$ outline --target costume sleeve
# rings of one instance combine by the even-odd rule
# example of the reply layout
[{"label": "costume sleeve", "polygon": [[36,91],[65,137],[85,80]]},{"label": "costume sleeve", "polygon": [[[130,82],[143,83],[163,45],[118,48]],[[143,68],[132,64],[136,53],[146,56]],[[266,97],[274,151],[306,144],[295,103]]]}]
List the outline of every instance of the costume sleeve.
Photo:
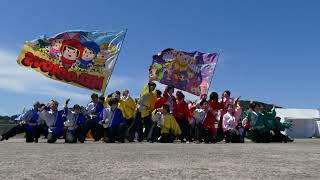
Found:
[{"label": "costume sleeve", "polygon": [[155,109],[160,108],[167,102],[168,98],[169,97],[163,96],[165,97],[162,97],[157,100],[156,99],[155,105]]},{"label": "costume sleeve", "polygon": [[104,105],[105,107],[109,107],[109,104],[108,104],[111,98],[112,97],[105,97]]},{"label": "costume sleeve", "polygon": [[178,124],[173,116],[171,116],[171,121],[170,119],[172,131],[173,135],[178,136],[181,134],[181,130]]},{"label": "costume sleeve", "polygon": [[119,123],[124,123],[125,122],[122,111],[119,109]]},{"label": "costume sleeve", "polygon": [[158,122],[158,118],[159,118],[158,114],[156,110],[154,110],[151,115],[151,118],[153,122]]},{"label": "costume sleeve", "polygon": [[127,108],[130,108],[133,112],[135,110],[136,106],[136,105],[133,99],[131,98],[129,98],[127,102],[128,104],[127,103]]},{"label": "costume sleeve", "polygon": [[142,89],[140,96],[141,97],[142,97],[146,94],[149,93],[149,88],[150,87],[146,86]]},{"label": "costume sleeve", "polygon": [[171,124],[170,120],[171,119],[169,119],[165,116],[161,124],[161,133],[169,133],[170,127],[170,122]]},{"label": "costume sleeve", "polygon": [[21,119],[22,121],[29,122],[31,119],[33,115],[33,111],[31,110],[30,110],[26,112]]},{"label": "costume sleeve", "polygon": [[73,113],[67,108],[65,108],[66,119],[68,119],[64,122],[64,126],[69,127],[74,126],[75,124],[76,119],[75,118]]},{"label": "costume sleeve", "polygon": [[102,112],[102,120],[105,120],[103,121],[108,122],[109,121],[108,116],[107,108],[104,108]]},{"label": "costume sleeve", "polygon": [[51,115],[46,111],[42,112],[40,112],[39,115],[39,117],[45,121],[46,121],[51,118]]},{"label": "costume sleeve", "polygon": [[269,112],[264,113],[265,118],[275,118],[276,117],[276,113],[275,108],[271,108],[273,109]]}]

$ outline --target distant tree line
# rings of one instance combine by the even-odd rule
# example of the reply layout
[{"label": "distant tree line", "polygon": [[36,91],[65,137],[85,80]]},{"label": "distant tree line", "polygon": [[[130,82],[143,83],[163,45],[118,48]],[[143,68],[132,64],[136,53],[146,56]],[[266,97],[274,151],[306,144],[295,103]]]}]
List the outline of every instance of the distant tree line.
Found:
[{"label": "distant tree line", "polygon": [[[247,111],[249,109],[250,105],[250,103],[253,101],[244,100],[240,100],[240,103],[243,111]],[[272,109],[273,105],[271,104],[264,103],[262,102],[254,101],[252,102],[263,104],[264,108],[266,111],[270,111]],[[283,107],[277,106],[275,107],[277,108],[281,108]]]},{"label": "distant tree line", "polygon": [[19,115],[7,116],[1,116],[0,114],[0,124],[11,123],[9,122],[17,118],[18,116]]}]

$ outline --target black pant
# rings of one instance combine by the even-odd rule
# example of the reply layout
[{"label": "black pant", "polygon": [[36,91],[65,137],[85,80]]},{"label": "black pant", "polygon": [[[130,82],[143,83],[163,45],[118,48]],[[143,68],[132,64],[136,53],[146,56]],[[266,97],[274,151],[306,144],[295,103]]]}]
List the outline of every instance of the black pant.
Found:
[{"label": "black pant", "polygon": [[133,124],[134,120],[134,118],[129,118],[131,119],[125,119],[126,124],[127,128],[126,134],[126,138],[129,138],[130,132],[129,134],[129,129],[132,124]]},{"label": "black pant", "polygon": [[272,138],[272,136],[269,131],[265,132],[261,132],[257,129],[249,129],[248,133],[247,131],[248,136],[253,142],[262,143],[267,143],[271,142]]},{"label": "black pant", "polygon": [[224,134],[222,125],[223,119],[222,115],[219,122],[218,123],[217,134],[217,138],[220,142],[221,141],[224,139]]},{"label": "black pant", "polygon": [[237,134],[237,131],[233,129],[229,130],[228,130],[224,132],[225,136],[225,142],[227,143],[231,142],[234,143],[240,143],[241,141],[241,139],[240,134]]},{"label": "black pant", "polygon": [[37,125],[36,128],[37,139],[38,137],[39,139],[41,134],[44,135],[45,138],[47,138],[48,134],[48,127],[44,124],[39,124],[41,125]]},{"label": "black pant", "polygon": [[193,123],[191,127],[191,134],[193,135],[191,135],[194,140],[197,140],[201,142],[203,139],[203,128],[204,130],[203,124],[199,123]]},{"label": "black pant", "polygon": [[85,125],[84,130],[84,136],[86,136],[86,135],[89,131],[90,129],[93,134],[94,139],[95,141],[99,141],[103,136],[103,127],[102,125],[97,123],[93,120],[88,120]]},{"label": "black pant", "polygon": [[104,134],[105,142],[110,143],[114,143],[116,141],[123,143],[125,142],[127,127],[127,125],[123,123],[124,124],[116,125],[118,126],[109,127],[104,129]]},{"label": "black pant", "polygon": [[20,124],[8,130],[6,133],[2,134],[2,136],[3,138],[8,140],[9,138],[13,137],[18,134],[26,132],[25,131],[24,125]]},{"label": "black pant", "polygon": [[276,135],[272,136],[271,141],[274,142],[283,142],[287,143],[287,138],[288,140],[287,136],[286,136],[279,131],[275,130],[274,129],[275,134]]},{"label": "black pant", "polygon": [[210,129],[203,127],[202,132],[202,137],[205,143],[216,143],[217,141],[214,135],[212,135],[212,132],[211,134]]},{"label": "black pant", "polygon": [[6,133],[2,134],[2,137],[7,140],[12,137],[13,137],[18,134],[25,133],[26,133],[26,141],[27,143],[32,142],[37,142],[37,135],[36,126],[31,128],[32,129],[27,129],[25,124],[20,124],[12,128],[8,131]]},{"label": "black pant", "polygon": [[[134,120],[129,128],[129,133],[128,140],[132,142],[133,141],[134,141],[136,131],[138,134],[138,140],[139,142],[143,141],[144,137],[147,137],[148,134],[152,125],[152,122],[150,116],[149,116],[142,118],[141,117],[141,112],[137,110],[135,114],[135,116]],[[145,127],[145,131],[143,133],[143,127]]]},{"label": "black pant", "polygon": [[77,138],[76,129],[72,130],[70,130],[66,129],[65,136],[65,143],[77,143]]},{"label": "black pant", "polygon": [[144,132],[143,137],[139,137],[142,135],[138,135],[138,139],[146,139],[148,135],[153,123],[151,119],[151,116],[146,116],[148,117],[141,118],[142,126],[139,128],[142,128],[143,131],[143,127],[145,128]]},{"label": "black pant", "polygon": [[47,139],[47,143],[55,143],[60,136],[52,132],[49,132],[48,135]]},{"label": "black pant", "polygon": [[175,136],[171,133],[162,133],[161,135],[160,142],[163,143],[173,143],[175,138]]},{"label": "black pant", "polygon": [[158,127],[157,123],[154,123],[151,128],[150,130],[147,138],[149,142],[155,142],[157,141],[161,134],[161,129],[162,128]]},{"label": "black pant", "polygon": [[181,134],[179,138],[180,140],[184,140],[185,139],[189,141],[190,141],[191,137],[190,139],[190,126],[189,122],[185,119],[177,119],[177,121],[178,123],[182,133]]},{"label": "black pant", "polygon": [[243,138],[248,137],[249,138],[248,134],[249,128],[244,128],[243,134]]},{"label": "black pant", "polygon": [[78,127],[73,130],[68,130],[68,128],[65,128],[64,131],[64,138],[66,143],[77,143],[78,139],[81,143],[84,143],[85,137],[84,131],[84,127],[83,125],[79,125]]},{"label": "black pant", "polygon": [[27,129],[25,128],[26,137],[26,141],[27,143],[36,142],[37,144],[38,140],[37,131],[36,126],[32,127],[31,129]]},{"label": "black pant", "polygon": [[76,136],[78,140],[82,143],[84,143],[86,135],[85,131],[84,133],[85,130],[84,125],[78,125],[78,127],[76,129]]}]

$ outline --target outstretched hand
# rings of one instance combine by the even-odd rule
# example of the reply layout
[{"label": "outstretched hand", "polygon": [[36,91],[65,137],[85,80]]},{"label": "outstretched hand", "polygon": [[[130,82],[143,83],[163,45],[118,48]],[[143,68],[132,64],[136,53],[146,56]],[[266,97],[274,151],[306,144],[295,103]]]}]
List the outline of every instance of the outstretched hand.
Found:
[{"label": "outstretched hand", "polygon": [[43,106],[42,108],[41,106],[40,112],[47,111],[48,109],[48,107],[47,106]]},{"label": "outstretched hand", "polygon": [[275,132],[272,130],[270,130],[271,135],[274,136],[275,136]]},{"label": "outstretched hand", "polygon": [[240,95],[239,97],[235,99],[235,103],[239,102],[239,101],[241,97]]},{"label": "outstretched hand", "polygon": [[70,98],[68,98],[65,103],[67,106],[68,102],[69,104]]}]

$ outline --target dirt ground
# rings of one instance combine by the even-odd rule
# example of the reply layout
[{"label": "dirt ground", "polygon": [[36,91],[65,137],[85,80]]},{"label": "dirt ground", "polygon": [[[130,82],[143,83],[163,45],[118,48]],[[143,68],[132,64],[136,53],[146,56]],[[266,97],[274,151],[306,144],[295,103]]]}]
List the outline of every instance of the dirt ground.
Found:
[{"label": "dirt ground", "polygon": [[183,144],[177,143],[173,144],[143,143],[111,144],[107,144],[99,142],[86,141],[85,144],[63,144],[61,139],[57,144],[47,144],[44,139],[39,143],[26,144],[22,138],[16,138],[8,141],[0,142],[0,179],[112,179],[283,179],[320,179],[320,139],[315,139],[297,140],[293,143],[283,144],[279,143],[265,144],[246,143],[244,144],[227,144],[223,143],[211,144]]}]

